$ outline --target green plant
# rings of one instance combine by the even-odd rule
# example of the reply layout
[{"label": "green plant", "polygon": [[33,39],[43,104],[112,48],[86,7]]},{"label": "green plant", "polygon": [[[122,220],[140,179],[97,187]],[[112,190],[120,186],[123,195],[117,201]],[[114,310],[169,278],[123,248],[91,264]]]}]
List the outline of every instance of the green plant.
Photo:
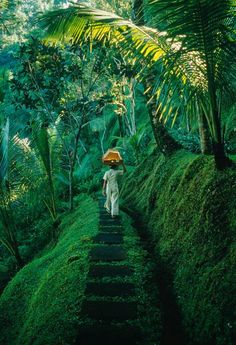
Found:
[{"label": "green plant", "polygon": [[9,129],[10,127],[9,120],[8,118],[5,125],[2,129],[0,133],[0,197],[1,195],[0,208],[2,230],[0,234],[0,240],[1,242],[15,258],[19,267],[22,267],[23,261],[21,257],[19,252],[18,243],[16,237],[16,226],[14,220],[12,209],[12,200],[14,197],[11,186],[9,176],[9,162],[10,164],[9,150],[10,142]]},{"label": "green plant", "polygon": [[[140,27],[113,14],[90,8],[82,4],[49,13],[43,19],[44,25],[48,30],[48,38],[52,40],[62,40],[66,42],[71,41],[77,45],[81,40],[86,42],[100,40],[103,44],[108,40],[111,46],[115,46],[136,63],[145,60],[147,66],[160,64],[162,70],[161,75],[157,77],[153,89],[153,94],[157,99],[157,112],[159,119],[173,117],[174,121],[181,107],[185,106],[193,117],[197,108],[207,119],[207,124],[211,133],[216,164],[219,169],[229,165],[229,159],[225,156],[224,145],[221,130],[221,107],[219,107],[222,97],[228,94],[234,86],[232,82],[235,77],[235,65],[234,61],[235,43],[233,27],[235,12],[234,2],[230,0],[225,0],[216,6],[210,0],[192,0],[187,3],[179,0],[170,3],[165,0],[150,0],[146,11],[150,17],[154,29]],[[154,30],[162,28],[167,32],[164,36]],[[227,67],[230,61],[230,73]]]}]

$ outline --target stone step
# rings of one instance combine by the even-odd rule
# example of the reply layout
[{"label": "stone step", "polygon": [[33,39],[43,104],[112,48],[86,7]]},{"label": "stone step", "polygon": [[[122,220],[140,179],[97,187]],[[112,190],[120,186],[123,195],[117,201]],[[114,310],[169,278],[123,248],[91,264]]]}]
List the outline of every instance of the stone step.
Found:
[{"label": "stone step", "polygon": [[[100,217],[105,216],[107,215],[111,217],[111,214],[107,212],[105,208],[103,206],[103,208],[99,210]],[[114,219],[120,219],[121,218],[120,215],[116,215]]]},{"label": "stone step", "polygon": [[119,223],[121,219],[120,216],[115,216],[115,218],[112,218],[110,214],[109,213],[103,214],[102,215],[100,211],[99,213],[100,217],[100,220],[104,219],[105,221],[110,220],[112,222],[119,221]]},{"label": "stone step", "polygon": [[100,226],[121,226],[121,221],[119,219],[115,219],[109,218],[111,219],[100,219]]},{"label": "stone step", "polygon": [[89,277],[96,277],[100,278],[105,277],[115,277],[119,276],[121,277],[130,276],[133,274],[133,270],[129,267],[125,265],[110,265],[98,264],[96,265],[91,265],[90,268],[89,273]]},{"label": "stone step", "polygon": [[102,218],[111,219],[111,216],[107,211],[103,210],[105,211],[100,210],[99,213],[100,218]]},{"label": "stone step", "polygon": [[140,328],[135,326],[127,325],[120,325],[100,324],[91,325],[81,326],[79,329],[78,334],[75,345],[136,345],[138,340],[139,342],[142,338],[142,334]]},{"label": "stone step", "polygon": [[122,234],[124,230],[123,226],[101,226],[100,228],[100,232],[115,233],[117,233]]},{"label": "stone step", "polygon": [[102,220],[102,219],[109,220],[111,219],[111,215],[107,213],[105,214],[106,213],[103,214],[99,213],[99,219]]},{"label": "stone step", "polygon": [[121,261],[126,259],[126,252],[123,248],[122,246],[113,246],[109,245],[105,246],[97,246],[91,249],[90,253],[90,257],[92,261]]},{"label": "stone step", "polygon": [[100,232],[99,234],[95,236],[93,240],[95,244],[96,243],[115,244],[123,244],[124,242],[122,234],[118,233]]},{"label": "stone step", "polygon": [[127,320],[133,320],[137,318],[137,306],[135,302],[128,302],[106,301],[87,301],[83,302],[81,314],[85,316],[95,320],[110,321],[119,321],[121,322]]},{"label": "stone step", "polygon": [[134,296],[135,292],[135,289],[134,284],[130,283],[125,283],[113,282],[109,283],[95,282],[88,282],[87,285],[85,293],[87,295],[100,296],[117,297],[115,296],[121,297],[130,296]]}]

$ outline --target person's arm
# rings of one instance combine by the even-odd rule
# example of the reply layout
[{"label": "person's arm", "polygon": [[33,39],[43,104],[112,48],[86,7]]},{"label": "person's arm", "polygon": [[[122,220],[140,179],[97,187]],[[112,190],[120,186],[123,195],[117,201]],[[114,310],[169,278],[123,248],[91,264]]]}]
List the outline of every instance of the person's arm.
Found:
[{"label": "person's arm", "polygon": [[105,197],[106,195],[106,188],[107,182],[104,178],[103,182],[104,180],[103,185],[102,193]]},{"label": "person's arm", "polygon": [[121,170],[116,170],[116,174],[120,176],[121,176],[125,173],[127,172],[126,166],[125,165],[123,161],[122,160],[122,164],[121,162],[123,170],[119,169]]},{"label": "person's arm", "polygon": [[122,162],[123,172],[126,173],[127,171],[126,167],[123,161]]}]

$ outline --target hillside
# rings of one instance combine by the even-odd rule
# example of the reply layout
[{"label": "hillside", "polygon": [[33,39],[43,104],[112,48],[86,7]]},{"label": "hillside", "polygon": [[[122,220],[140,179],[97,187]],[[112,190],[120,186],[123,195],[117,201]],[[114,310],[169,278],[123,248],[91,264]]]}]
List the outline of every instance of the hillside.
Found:
[{"label": "hillside", "polygon": [[235,340],[235,308],[236,302],[235,279],[236,249],[235,242],[236,208],[236,174],[235,169],[229,169],[223,172],[216,171],[212,158],[179,151],[167,160],[162,155],[149,157],[132,172],[125,181],[122,189],[123,205],[124,209],[136,215],[136,219],[144,226],[140,231],[144,237],[149,237],[153,244],[157,269],[160,270],[161,278],[169,277],[166,283],[170,285],[173,292],[183,320],[183,325],[188,338],[188,344],[211,345],[232,345]]}]

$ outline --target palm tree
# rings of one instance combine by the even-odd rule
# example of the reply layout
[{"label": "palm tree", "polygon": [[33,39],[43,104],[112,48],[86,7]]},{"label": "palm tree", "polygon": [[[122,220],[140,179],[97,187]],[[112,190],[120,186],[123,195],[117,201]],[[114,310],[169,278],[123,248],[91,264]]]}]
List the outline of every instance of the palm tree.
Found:
[{"label": "palm tree", "polygon": [[[149,115],[150,121],[155,139],[158,151],[163,153],[165,155],[169,155],[171,154],[181,147],[169,133],[167,129],[161,121],[160,122],[157,115],[156,117],[156,109],[157,107],[155,102],[152,97],[152,86],[155,81],[155,73],[151,67],[148,73],[148,77],[143,79],[143,83],[146,90],[150,90],[146,93],[147,99],[147,107]],[[133,0],[133,14],[132,18],[134,23],[139,26],[145,26],[144,9],[144,0]],[[148,99],[152,100],[148,102]]]},{"label": "palm tree", "polygon": [[10,144],[9,127],[10,129],[9,118],[1,130],[0,135],[0,213],[1,217],[0,217],[2,228],[0,236],[0,241],[15,258],[19,268],[23,266],[23,261],[20,255],[18,247],[18,243],[16,237],[16,226],[14,222],[14,219],[11,204],[11,194],[12,196],[11,185],[9,179],[9,167],[10,163],[9,152]]},{"label": "palm tree", "polygon": [[196,103],[203,117],[207,119],[212,138],[213,150],[215,157],[217,167],[221,168],[229,164],[229,160],[225,154],[221,125],[221,111],[225,97],[232,92],[234,87],[235,75],[235,54],[236,50],[234,29],[235,17],[235,1],[231,0],[224,0],[217,3],[209,0],[192,0],[188,1],[176,0],[170,2],[166,0],[149,0],[149,9],[154,17],[156,23],[161,22],[163,30],[167,30],[169,38],[178,42],[180,48],[177,52],[175,58],[179,59],[183,65],[182,71],[189,77],[192,96],[191,104]]},{"label": "palm tree", "polygon": [[221,124],[221,115],[224,98],[231,94],[234,88],[235,74],[235,35],[234,30],[235,0],[223,0],[216,3],[210,0],[177,0],[173,1],[161,0],[148,0],[145,8],[145,12],[150,21],[152,28],[137,25],[114,14],[94,9],[82,4],[51,12],[44,16],[42,21],[48,32],[48,40],[61,40],[75,44],[79,44],[84,41],[90,44],[95,40],[119,49],[128,60],[142,67],[142,72],[138,73],[139,78],[144,71],[153,68],[157,72],[152,90],[152,97],[157,105],[156,117],[164,122],[173,117],[173,123],[180,112],[191,110],[191,116],[199,112],[204,114],[211,135],[216,166],[222,168],[228,166],[230,162],[225,153]]},{"label": "palm tree", "polygon": [[[55,225],[56,226],[58,222],[56,203],[55,191],[53,177],[52,155],[51,151],[50,140],[48,132],[48,124],[43,124],[38,128],[33,126],[33,133],[35,141],[36,146],[39,154],[39,156],[42,161],[45,171],[47,177],[48,185],[48,190],[47,197],[43,200],[50,214]],[[55,239],[55,228],[53,228],[53,239]]]}]

